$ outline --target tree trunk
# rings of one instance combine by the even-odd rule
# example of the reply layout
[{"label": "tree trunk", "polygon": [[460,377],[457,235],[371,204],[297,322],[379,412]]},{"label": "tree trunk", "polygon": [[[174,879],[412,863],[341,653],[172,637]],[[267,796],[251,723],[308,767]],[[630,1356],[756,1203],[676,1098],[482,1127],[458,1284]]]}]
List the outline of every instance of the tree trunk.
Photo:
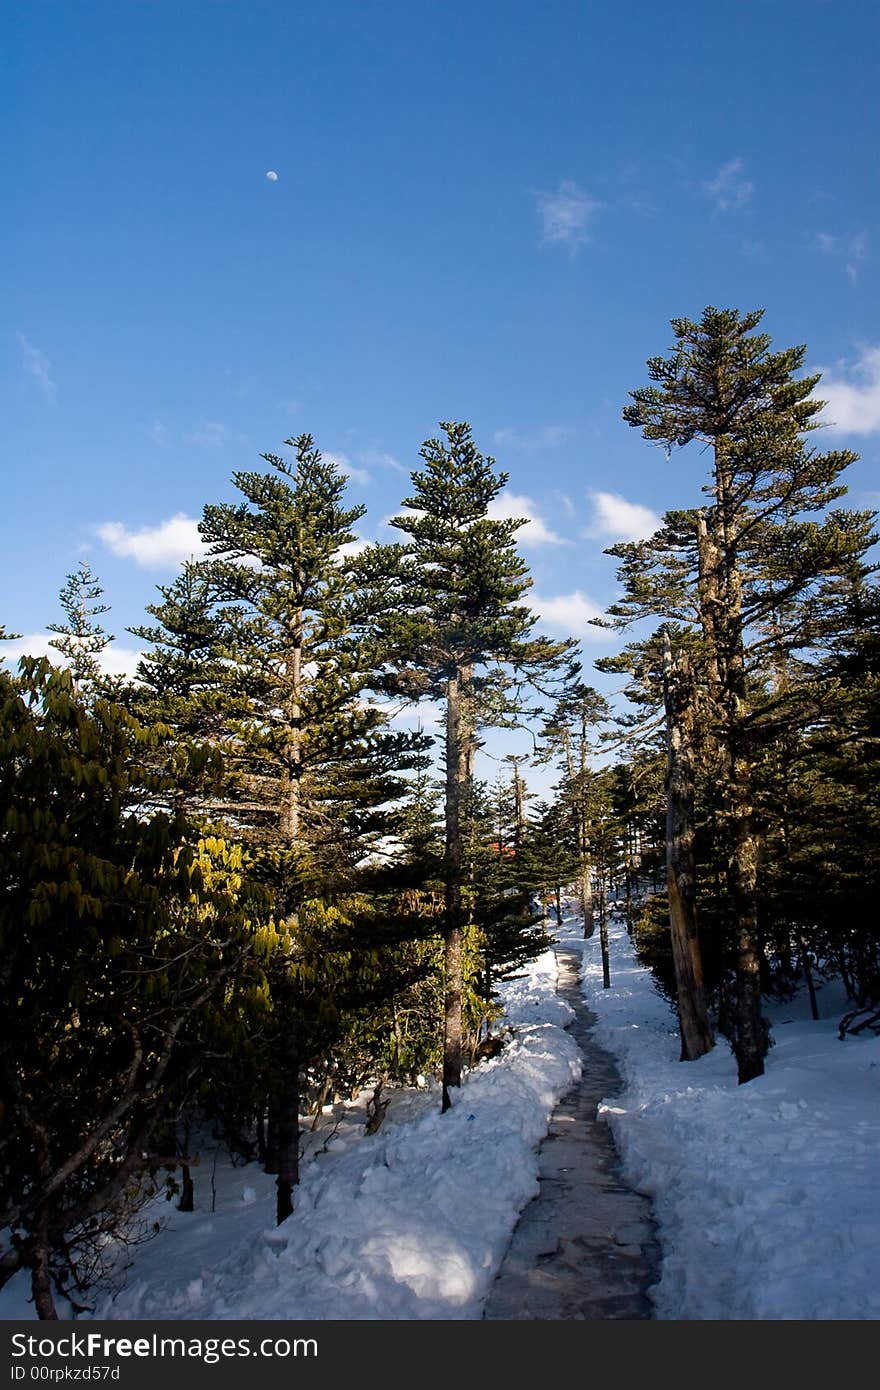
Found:
[{"label": "tree trunk", "polygon": [[724,645],[721,635],[722,619],[721,602],[721,554],[714,536],[708,530],[705,512],[701,510],[697,522],[698,564],[698,597],[701,625],[707,642],[707,662],[712,698],[718,700],[722,685],[721,655]]},{"label": "tree trunk", "polygon": [[664,697],[667,726],[666,829],[667,884],[672,952],[676,982],[682,1061],[696,1060],[714,1047],[714,1038],[708,1016],[696,917],[696,886],[694,844],[693,685],[689,666],[682,652],[674,662],[668,632],[664,630]]},{"label": "tree trunk", "polygon": [[599,903],[600,941],[603,975],[603,989],[609,989],[611,984],[610,973],[610,957],[607,912],[607,893],[604,875],[600,875],[599,884]]},{"label": "tree trunk", "polygon": [[593,934],[595,928],[591,865],[586,863],[579,882],[582,915],[583,921],[583,933],[585,938],[590,938]]},{"label": "tree trunk", "polygon": [[[741,1085],[763,1074],[767,1043],[767,1033],[761,1011],[761,962],[758,944],[756,896],[757,846],[752,829],[750,812],[743,805],[734,814],[733,834],[732,893],[735,908],[737,957],[735,1053],[738,1067],[738,1080]],[[737,780],[738,774],[734,770],[734,785],[740,793],[742,789]]]},{"label": "tree trunk", "polygon": [[50,1262],[49,1217],[47,1205],[43,1203],[38,1210],[32,1240],[31,1266],[32,1276],[32,1290],[35,1307],[40,1320],[59,1320],[53,1296]]},{"label": "tree trunk", "polygon": [[[516,876],[521,877],[525,844],[525,783],[519,772],[519,756],[512,756],[510,760],[513,764],[514,810],[514,852],[516,863]],[[522,879],[518,901],[518,912],[524,918],[531,916],[531,892],[527,883]],[[542,899],[542,917],[546,921],[547,912],[546,901]]]},{"label": "tree trunk", "polygon": [[581,865],[581,890],[584,932],[584,938],[590,938],[595,930],[592,885],[592,870],[589,815],[585,802],[589,772],[588,765],[588,743],[587,732],[588,728],[586,718],[582,718],[579,736],[579,795],[580,803],[578,817],[579,846]]},{"label": "tree trunk", "polygon": [[293,1188],[299,1181],[299,1140],[300,1136],[299,1113],[299,1077],[297,1065],[293,1060],[279,1090],[278,1101],[278,1162],[276,1216],[276,1223],[280,1226],[293,1212]]},{"label": "tree trunk", "polygon": [[265,1109],[262,1102],[257,1112],[255,1127],[257,1147],[257,1157],[260,1164],[265,1167],[267,1160],[267,1149],[266,1128]]},{"label": "tree trunk", "polygon": [[740,1085],[763,1074],[768,1038],[761,1010],[761,964],[758,934],[757,887],[757,842],[753,827],[751,797],[752,774],[750,742],[745,726],[748,710],[742,607],[742,580],[737,555],[736,507],[722,441],[715,439],[716,497],[720,536],[712,537],[713,546],[718,544],[718,617],[713,627],[713,641],[723,685],[720,711],[723,715],[727,781],[725,801],[730,829],[730,886],[734,909],[736,950],[735,1051]]},{"label": "tree trunk", "polygon": [[555,891],[557,923],[561,927],[563,918],[562,899],[562,892],[561,885],[557,884]]},{"label": "tree trunk", "polygon": [[569,786],[576,792],[575,812],[580,868],[578,879],[578,894],[580,901],[584,939],[590,938],[594,930],[594,920],[592,886],[592,868],[589,858],[589,847],[587,817],[583,802],[585,791],[586,753],[586,725],[582,722],[580,745],[580,780],[576,775],[570,730],[566,730],[564,736],[564,749]]},{"label": "tree trunk", "polygon": [[188,1164],[181,1164],[181,1193],[177,1211],[189,1213],[194,1211],[194,1187],[191,1170]]},{"label": "tree trunk", "polygon": [[264,1168],[266,1173],[270,1175],[279,1173],[279,1111],[278,1098],[273,1089],[268,1098],[267,1105],[267,1115]]},{"label": "tree trunk", "polygon": [[632,870],[634,859],[632,830],[628,819],[624,825],[624,893],[626,929],[629,936],[633,937],[633,904],[632,883],[633,875]]},{"label": "tree trunk", "polygon": [[463,845],[462,812],[467,783],[468,741],[463,724],[464,676],[459,667],[447,681],[445,770],[446,774],[445,801],[445,866],[444,979],[445,983],[442,1096],[442,1112],[451,1107],[451,1089],[460,1087],[461,1080],[463,1037],[462,1013]]},{"label": "tree trunk", "polygon": [[301,636],[286,656],[286,673],[289,683],[287,707],[288,741],[288,756],[282,772],[281,783],[280,828],[283,843],[288,848],[295,849],[298,845],[301,833],[302,736],[303,660]]}]

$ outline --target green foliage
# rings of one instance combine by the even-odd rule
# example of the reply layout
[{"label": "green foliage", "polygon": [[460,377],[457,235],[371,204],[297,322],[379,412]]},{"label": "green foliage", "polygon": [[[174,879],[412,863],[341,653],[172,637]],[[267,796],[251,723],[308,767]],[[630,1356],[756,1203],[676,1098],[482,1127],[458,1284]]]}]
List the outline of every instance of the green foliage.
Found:
[{"label": "green foliage", "polygon": [[154,782],[142,759],[161,738],[119,707],[98,698],[90,708],[77,696],[71,672],[54,670],[46,661],[24,660],[21,677],[0,683],[0,938],[3,996],[19,1025],[6,1034],[0,1053],[6,1109],[2,1120],[3,1223],[9,1225],[22,1260],[37,1265],[41,1245],[70,1272],[93,1259],[106,1234],[108,1214],[141,1188],[141,1175],[157,1165],[151,1143],[169,1108],[186,1093],[210,1013],[225,993],[249,989],[262,973],[256,962],[267,950],[264,898],[244,877],[241,848],[220,839],[199,839],[180,815],[140,815],[141,788]]},{"label": "green foliage", "polygon": [[470,670],[474,698],[495,724],[519,708],[516,685],[508,671],[530,678],[548,677],[574,644],[532,636],[535,619],[524,600],[533,581],[515,545],[515,535],[526,519],[493,519],[487,508],[506,486],[507,474],[495,471],[495,460],[479,453],[466,423],[442,423],[445,439],[429,438],[419,451],[425,467],[412,475],[413,493],[401,503],[405,510],[390,522],[408,538],[403,545],[374,547],[361,560],[361,571],[379,597],[374,606],[379,618],[382,643],[394,668],[393,687],[415,696],[444,697],[446,680],[459,669]]},{"label": "green foliage", "polygon": [[[699,920],[709,927],[717,962],[716,981],[735,963],[738,975],[741,1080],[757,1073],[760,1029],[753,983],[756,960],[768,985],[771,960],[789,962],[812,914],[806,900],[791,902],[797,879],[784,806],[798,784],[779,768],[801,769],[818,747],[814,731],[839,717],[842,687],[820,655],[838,630],[841,595],[865,590],[865,553],[874,540],[873,514],[834,507],[846,491],[843,474],[856,455],[847,450],[817,451],[811,443],[823,402],[813,395],[820,377],[801,373],[807,351],[802,345],[774,352],[769,336],[757,331],[763,313],[707,308],[699,322],[674,319],[671,355],[649,359],[650,386],[633,391],[623,419],[671,452],[697,443],[710,450],[710,475],[703,489],[708,505],[669,513],[653,538],[611,547],[619,562],[624,595],[610,610],[610,625],[623,628],[640,619],[660,620],[676,650],[687,653],[693,684],[689,716],[698,784]],[[646,729],[663,696],[658,632],[602,664],[633,676],[629,693],[643,711],[632,727]]]},{"label": "green foliage", "polygon": [[60,652],[72,672],[77,690],[82,694],[94,695],[103,689],[98,657],[114,639],[97,620],[100,615],[109,611],[109,606],[99,601],[104,591],[93,574],[88,561],[80,561],[77,570],[69,574],[59,596],[66,618],[66,623],[49,623],[49,630],[58,635],[48,644]]},{"label": "green foliage", "polygon": [[265,454],[270,473],[235,473],[234,480],[245,501],[205,508],[201,530],[212,556],[201,574],[215,601],[204,635],[221,668],[214,668],[208,704],[222,716],[224,757],[232,775],[229,786],[230,811],[260,850],[286,912],[302,897],[345,892],[362,861],[392,828],[390,805],[406,788],[402,776],[426,740],[389,730],[379,707],[366,696],[375,674],[376,655],[369,608],[345,553],[364,508],[344,506],[345,479],[333,461],[324,460],[308,434],[287,442],[295,449],[295,462]]}]

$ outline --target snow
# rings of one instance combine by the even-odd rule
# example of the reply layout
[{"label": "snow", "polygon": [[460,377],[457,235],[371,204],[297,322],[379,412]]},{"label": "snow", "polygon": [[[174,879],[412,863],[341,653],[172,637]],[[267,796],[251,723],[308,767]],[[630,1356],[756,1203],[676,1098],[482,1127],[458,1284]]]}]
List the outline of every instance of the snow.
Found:
[{"label": "snow", "polygon": [[[579,1052],[564,1029],[572,1011],[555,994],[556,958],[548,951],[507,986],[505,1026],[512,1031],[503,1052],[468,1073],[449,1113],[440,1115],[438,1086],[392,1092],[386,1118],[376,1135],[365,1135],[365,1097],[348,1106],[327,1107],[315,1132],[308,1135],[295,1213],[280,1229],[273,1226],[274,1180],[253,1164],[235,1167],[207,1146],[195,1170],[196,1211],[184,1215],[159,1199],[147,1215],[167,1222],[155,1239],[120,1252],[115,1283],[94,1297],[94,1316],[103,1319],[477,1319],[521,1209],[537,1192],[537,1150],[557,1100],[580,1074]],[[876,1158],[880,1144],[880,1038],[836,1038],[844,1002],[832,984],[819,992],[823,1019],[813,1023],[802,1002],[771,1008],[774,1041],[765,1075],[740,1088],[726,1041],[696,1063],[681,1064],[674,1014],[635,959],[623,927],[611,925],[612,989],[602,990],[598,935],[585,943],[573,919],[562,927],[559,938],[583,951],[585,995],[598,1020],[594,1036],[618,1058],[624,1088],[600,1107],[601,1118],[612,1126],[629,1182],[652,1197],[662,1251],[659,1281],[651,1292],[660,1319],[868,1319],[880,1316],[880,1208],[876,1199]],[[27,1278],[19,1274],[0,1294],[0,1319],[32,1317]]]},{"label": "snow", "polygon": [[[169,1222],[155,1239],[125,1253],[130,1262],[122,1289],[99,1298],[93,1316],[103,1319],[477,1319],[522,1207],[537,1193],[537,1149],[557,1100],[580,1074],[580,1052],[565,1030],[571,1008],[556,997],[556,958],[549,950],[506,986],[506,1023],[514,1035],[501,1054],[469,1071],[449,1113],[441,1116],[439,1087],[393,1092],[384,1122],[375,1136],[364,1135],[364,1105],[348,1107],[337,1130],[331,1114],[309,1140],[293,1216],[279,1228],[274,1227],[274,1180],[253,1164],[238,1168],[217,1164],[215,1214],[211,1212],[212,1157],[208,1153],[194,1172],[197,1210],[183,1215],[160,1200],[157,1214]],[[12,1312],[0,1302],[1,1316],[33,1316],[33,1309],[21,1306],[27,1285],[17,1276],[19,1306]]]},{"label": "snow", "polygon": [[651,1291],[658,1319],[791,1319],[812,1320],[873,1319],[880,1316],[880,1204],[877,1199],[877,1157],[880,1150],[880,1039],[862,1036],[839,1041],[836,1027],[846,1005],[838,986],[829,985],[819,993],[821,1020],[813,1022],[803,1001],[767,1007],[774,1037],[764,1076],[738,1087],[734,1060],[724,1038],[700,1061],[681,1064],[676,1020],[647,972],[637,965],[627,933],[619,925],[611,931],[611,990],[603,990],[598,938],[584,944],[584,993],[599,1020],[594,1036],[617,1057],[626,1088],[601,1108],[621,1152],[627,1179],[652,1197],[663,1255],[660,1281]]}]

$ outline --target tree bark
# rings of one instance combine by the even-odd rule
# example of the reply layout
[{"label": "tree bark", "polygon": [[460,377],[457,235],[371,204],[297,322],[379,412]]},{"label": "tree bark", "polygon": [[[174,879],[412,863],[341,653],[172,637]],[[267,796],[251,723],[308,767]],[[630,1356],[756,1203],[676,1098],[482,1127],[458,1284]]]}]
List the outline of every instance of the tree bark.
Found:
[{"label": "tree bark", "polygon": [[287,656],[286,669],[289,686],[287,715],[289,748],[288,757],[282,772],[281,785],[280,830],[285,847],[296,849],[301,835],[302,733],[302,703],[303,687],[302,660],[303,656],[301,635],[298,635]]},{"label": "tree bark", "polygon": [[696,1060],[715,1045],[708,1015],[696,918],[696,868],[694,850],[694,822],[695,796],[693,750],[693,682],[683,653],[674,661],[668,632],[664,631],[664,699],[667,725],[666,828],[667,883],[671,940],[678,1006],[682,1061]]},{"label": "tree bark", "polygon": [[53,1296],[50,1261],[49,1218],[47,1205],[43,1203],[37,1213],[33,1232],[31,1250],[32,1292],[39,1320],[59,1320]]},{"label": "tree bark", "polygon": [[[514,814],[514,853],[516,860],[516,872],[518,877],[522,872],[522,864],[525,846],[525,783],[519,772],[519,762],[522,758],[518,755],[510,758],[513,766]],[[531,892],[527,883],[522,880],[518,901],[518,911],[525,918],[531,915]],[[542,916],[546,922],[546,901],[542,907]]]},{"label": "tree bark", "polygon": [[293,1188],[299,1181],[299,1141],[300,1135],[299,1112],[299,1075],[296,1061],[292,1059],[279,1091],[277,1127],[278,1135],[278,1174],[276,1180],[277,1195],[276,1210],[276,1224],[281,1225],[293,1212]]},{"label": "tree bark", "polygon": [[592,870],[588,862],[581,875],[579,883],[584,937],[589,938],[593,935],[595,927],[592,881]]},{"label": "tree bark", "polygon": [[266,1121],[264,1105],[262,1101],[256,1115],[255,1128],[257,1147],[257,1160],[265,1168],[267,1156]]},{"label": "tree bark", "polygon": [[607,886],[604,874],[600,873],[599,890],[599,909],[600,943],[603,974],[603,989],[609,989],[611,984],[610,973],[610,956],[607,911]]},{"label": "tree bark", "polygon": [[742,577],[738,562],[735,508],[723,443],[716,438],[715,449],[716,496],[719,525],[719,566],[724,583],[719,583],[720,615],[713,632],[722,683],[722,708],[727,761],[727,794],[725,798],[730,828],[730,885],[734,911],[736,951],[736,982],[734,1048],[740,1085],[763,1074],[768,1037],[761,1011],[761,956],[758,933],[757,890],[757,842],[753,825],[751,800],[752,764],[750,743],[745,726],[748,708],[742,609]]},{"label": "tree bark", "polygon": [[464,676],[461,668],[457,667],[447,682],[446,698],[445,799],[445,866],[444,979],[445,983],[442,1094],[442,1112],[451,1107],[451,1090],[460,1086],[461,1080],[463,1041],[462,1007],[462,940],[463,918],[462,882],[463,868],[463,837],[462,812],[467,782],[468,740],[463,724]]},{"label": "tree bark", "polygon": [[177,1208],[179,1212],[191,1213],[194,1209],[194,1185],[190,1168],[188,1164],[181,1164],[181,1195]]},{"label": "tree bark", "polygon": [[570,730],[566,728],[563,735],[563,744],[569,785],[575,795],[575,819],[578,843],[578,853],[580,868],[577,883],[578,894],[580,901],[584,939],[591,937],[594,930],[594,920],[592,886],[592,867],[589,860],[589,846],[587,816],[584,806],[586,762],[586,724],[582,720],[580,747],[580,779],[576,775]]},{"label": "tree bark", "polygon": [[756,893],[757,875],[757,841],[753,830],[750,797],[751,766],[748,754],[734,746],[730,772],[731,780],[732,843],[731,886],[736,925],[736,982],[734,1051],[737,1059],[739,1084],[743,1084],[763,1074],[767,1043],[767,1033],[761,1010],[761,954],[759,946]]},{"label": "tree bark", "polygon": [[270,1175],[277,1174],[279,1170],[279,1106],[278,1097],[273,1088],[268,1097],[265,1146],[264,1171]]}]

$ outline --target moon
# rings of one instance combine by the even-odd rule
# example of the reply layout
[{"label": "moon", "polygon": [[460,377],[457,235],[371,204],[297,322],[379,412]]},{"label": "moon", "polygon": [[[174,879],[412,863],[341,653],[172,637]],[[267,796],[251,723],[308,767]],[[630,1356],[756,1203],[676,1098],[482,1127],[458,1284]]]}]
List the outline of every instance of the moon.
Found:
[{"label": "moon", "polygon": [[273,170],[269,170],[266,174],[266,179],[272,182],[278,182],[278,176],[277,172]]}]

